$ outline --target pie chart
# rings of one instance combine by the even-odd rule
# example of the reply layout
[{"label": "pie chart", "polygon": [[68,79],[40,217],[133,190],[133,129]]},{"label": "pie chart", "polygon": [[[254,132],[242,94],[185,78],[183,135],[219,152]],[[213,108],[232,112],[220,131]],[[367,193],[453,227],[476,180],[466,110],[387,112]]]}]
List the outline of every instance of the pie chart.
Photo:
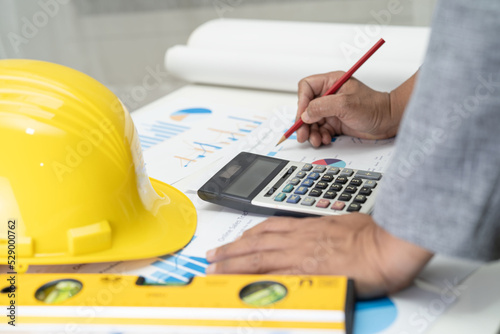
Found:
[{"label": "pie chart", "polygon": [[314,164],[329,166],[342,168],[346,167],[346,163],[342,160],[336,159],[320,159],[322,160],[317,160],[311,163]]},{"label": "pie chart", "polygon": [[354,325],[354,334],[372,334],[380,332],[387,328],[396,320],[398,313],[397,308],[392,300],[386,297],[382,297],[384,298],[356,302],[355,308]]},{"label": "pie chart", "polygon": [[203,117],[209,115],[213,112],[209,109],[205,108],[187,108],[189,109],[184,109],[176,111],[170,115],[171,120],[179,121],[180,122],[189,119],[193,120],[196,119],[198,120]]}]

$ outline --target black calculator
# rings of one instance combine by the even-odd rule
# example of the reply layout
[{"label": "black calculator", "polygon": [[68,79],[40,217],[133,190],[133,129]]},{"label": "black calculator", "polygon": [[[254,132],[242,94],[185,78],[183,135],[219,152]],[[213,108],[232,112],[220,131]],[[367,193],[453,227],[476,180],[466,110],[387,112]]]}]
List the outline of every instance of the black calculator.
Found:
[{"label": "black calculator", "polygon": [[269,215],[312,216],[337,215],[352,212],[370,213],[374,205],[378,184],[382,177],[382,173],[355,169],[290,161],[246,152],[242,152],[229,162],[198,190],[198,196],[203,200],[224,206],[244,211]]}]

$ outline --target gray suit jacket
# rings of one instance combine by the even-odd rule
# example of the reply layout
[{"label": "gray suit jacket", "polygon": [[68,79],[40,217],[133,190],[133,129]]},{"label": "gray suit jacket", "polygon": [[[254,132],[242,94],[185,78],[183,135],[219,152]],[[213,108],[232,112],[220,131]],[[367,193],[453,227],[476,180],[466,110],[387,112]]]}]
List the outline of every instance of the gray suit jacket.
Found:
[{"label": "gray suit jacket", "polygon": [[374,218],[377,223],[392,234],[434,252],[455,256],[487,260],[500,258],[500,1],[488,0],[442,0],[437,5],[434,17],[429,47],[398,134],[394,158],[384,176],[374,212]]}]

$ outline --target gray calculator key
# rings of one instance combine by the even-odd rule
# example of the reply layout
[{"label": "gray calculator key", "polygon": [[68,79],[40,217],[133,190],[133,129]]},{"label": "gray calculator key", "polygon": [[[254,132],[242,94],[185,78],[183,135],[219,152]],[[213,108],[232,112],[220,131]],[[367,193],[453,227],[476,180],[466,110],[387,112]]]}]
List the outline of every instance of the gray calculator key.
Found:
[{"label": "gray calculator key", "polygon": [[305,171],[309,171],[313,168],[312,164],[306,163],[308,164],[303,165],[302,169],[300,170]]},{"label": "gray calculator key", "polygon": [[296,177],[301,178],[303,178],[308,174],[304,171],[299,171],[296,175]]},{"label": "gray calculator key", "polygon": [[373,180],[367,180],[363,185],[363,187],[370,188],[375,188],[377,186],[377,182]]},{"label": "gray calculator key", "polygon": [[354,172],[353,169],[344,168],[340,174],[342,176],[348,176],[348,177],[352,176]]},{"label": "gray calculator key", "polygon": [[310,206],[312,206],[316,201],[315,199],[310,197],[306,197],[301,203],[301,205]]},{"label": "gray calculator key", "polygon": [[289,182],[289,184],[296,185],[299,183],[300,183],[300,179],[296,177],[294,178],[292,178]]},{"label": "gray calculator key", "polygon": [[322,165],[316,165],[313,170],[314,172],[323,173],[326,169],[326,167]]},{"label": "gray calculator key", "polygon": [[358,170],[355,176],[355,177],[372,180],[380,180],[380,179],[382,175],[381,173],[370,171],[364,171]]},{"label": "gray calculator key", "polygon": [[328,167],[327,173],[329,174],[336,175],[340,172],[340,168],[338,167],[330,167],[329,169]]}]

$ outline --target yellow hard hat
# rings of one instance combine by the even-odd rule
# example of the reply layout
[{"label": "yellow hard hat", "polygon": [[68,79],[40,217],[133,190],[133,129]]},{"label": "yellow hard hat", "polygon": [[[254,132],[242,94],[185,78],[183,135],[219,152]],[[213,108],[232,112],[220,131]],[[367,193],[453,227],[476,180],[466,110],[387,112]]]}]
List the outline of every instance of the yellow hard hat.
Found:
[{"label": "yellow hard hat", "polygon": [[191,239],[196,228],[196,211],[189,199],[176,189],[162,182],[147,177],[137,132],[129,113],[117,97],[100,83],[81,72],[59,65],[35,60],[0,60],[0,264],[15,264],[15,268],[22,273],[29,265],[83,263],[128,260],[164,255],[184,247]]}]

